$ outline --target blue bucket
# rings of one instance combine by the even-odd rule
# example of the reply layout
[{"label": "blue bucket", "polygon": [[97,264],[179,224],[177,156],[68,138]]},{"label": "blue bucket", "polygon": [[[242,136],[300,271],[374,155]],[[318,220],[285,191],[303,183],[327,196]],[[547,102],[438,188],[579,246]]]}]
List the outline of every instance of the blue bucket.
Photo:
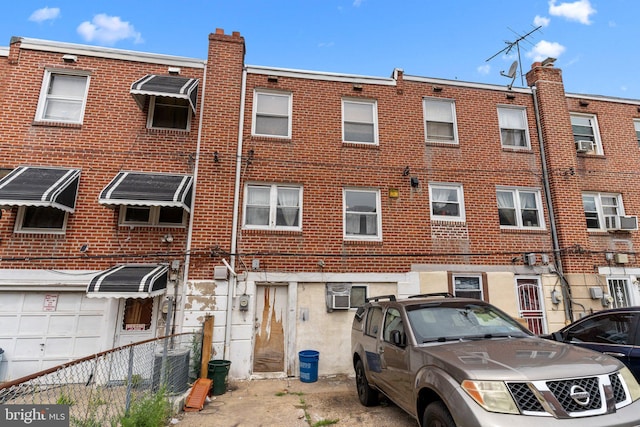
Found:
[{"label": "blue bucket", "polygon": [[314,350],[304,350],[299,352],[300,376],[300,381],[309,383],[316,382],[318,377],[318,368],[319,352]]}]

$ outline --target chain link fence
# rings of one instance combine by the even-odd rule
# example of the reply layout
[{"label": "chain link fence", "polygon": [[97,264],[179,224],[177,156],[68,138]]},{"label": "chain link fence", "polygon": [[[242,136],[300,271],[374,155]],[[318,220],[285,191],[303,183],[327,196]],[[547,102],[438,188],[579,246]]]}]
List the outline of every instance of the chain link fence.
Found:
[{"label": "chain link fence", "polygon": [[132,403],[160,394],[167,395],[170,399],[184,395],[190,385],[198,377],[200,366],[202,332],[177,334],[136,343],[103,352],[36,373],[14,381],[0,385],[0,404],[69,405],[70,426],[102,426],[117,425],[120,418],[129,413]]}]

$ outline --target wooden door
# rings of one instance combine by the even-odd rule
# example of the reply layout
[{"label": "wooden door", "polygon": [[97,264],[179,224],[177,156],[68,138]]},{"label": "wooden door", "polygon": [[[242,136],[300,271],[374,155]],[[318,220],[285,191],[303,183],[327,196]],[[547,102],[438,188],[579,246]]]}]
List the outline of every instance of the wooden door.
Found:
[{"label": "wooden door", "polygon": [[285,353],[287,338],[285,334],[287,309],[288,289],[287,285],[276,285],[272,284],[264,285],[258,284],[256,292],[256,310],[253,367],[253,373],[285,372]]}]

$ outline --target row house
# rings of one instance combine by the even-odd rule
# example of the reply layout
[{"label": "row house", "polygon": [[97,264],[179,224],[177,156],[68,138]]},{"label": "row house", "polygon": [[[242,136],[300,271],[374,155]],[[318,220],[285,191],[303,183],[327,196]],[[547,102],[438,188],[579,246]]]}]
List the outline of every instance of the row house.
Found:
[{"label": "row house", "polygon": [[350,328],[354,312],[368,297],[386,294],[407,295],[440,292],[489,300],[537,333],[550,332],[593,310],[640,303],[640,265],[635,257],[640,178],[635,171],[640,163],[640,100],[565,93],[561,73],[551,59],[531,65],[525,88],[413,76],[395,68],[389,78],[245,65],[245,39],[238,33],[210,33],[206,61],[21,38],[14,39],[3,54],[0,116],[3,177],[0,181],[0,345],[7,355],[0,369],[1,381],[72,358],[160,334],[168,323],[174,332],[198,330],[207,316],[214,316],[213,359],[230,359],[232,378],[297,376],[299,351],[312,348],[320,352],[319,374],[351,373]]}]

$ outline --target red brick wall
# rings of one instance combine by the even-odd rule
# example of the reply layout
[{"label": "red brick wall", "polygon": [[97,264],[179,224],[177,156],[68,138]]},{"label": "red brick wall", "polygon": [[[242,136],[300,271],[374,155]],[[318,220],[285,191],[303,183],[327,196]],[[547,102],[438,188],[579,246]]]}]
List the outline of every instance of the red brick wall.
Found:
[{"label": "red brick wall", "polygon": [[[140,109],[129,92],[132,83],[147,74],[167,74],[167,65],[78,55],[78,62],[70,65],[62,63],[62,53],[21,49],[18,53],[18,45],[13,45],[12,51],[19,60],[8,64],[5,57],[1,66],[5,76],[2,84],[5,90],[0,110],[0,168],[13,168],[20,165],[69,167],[82,169],[75,214],[70,214],[66,234],[61,236],[42,234],[14,234],[13,229],[17,208],[4,211],[0,223],[0,268],[103,269],[122,262],[155,262],[182,258],[186,239],[186,229],[117,227],[117,210],[97,204],[99,193],[120,170],[181,173],[191,174],[190,154],[194,153],[198,126],[198,116],[193,118],[190,133],[146,130],[147,110]],[[70,68],[91,72],[91,78],[83,124],[79,126],[64,126],[33,123],[45,67]],[[181,75],[202,79],[202,68],[181,67]],[[161,237],[169,231],[176,237],[171,247],[161,243]],[[81,245],[89,243],[89,251],[82,255],[79,250]],[[166,251],[176,251],[177,255],[166,255]]]}]

